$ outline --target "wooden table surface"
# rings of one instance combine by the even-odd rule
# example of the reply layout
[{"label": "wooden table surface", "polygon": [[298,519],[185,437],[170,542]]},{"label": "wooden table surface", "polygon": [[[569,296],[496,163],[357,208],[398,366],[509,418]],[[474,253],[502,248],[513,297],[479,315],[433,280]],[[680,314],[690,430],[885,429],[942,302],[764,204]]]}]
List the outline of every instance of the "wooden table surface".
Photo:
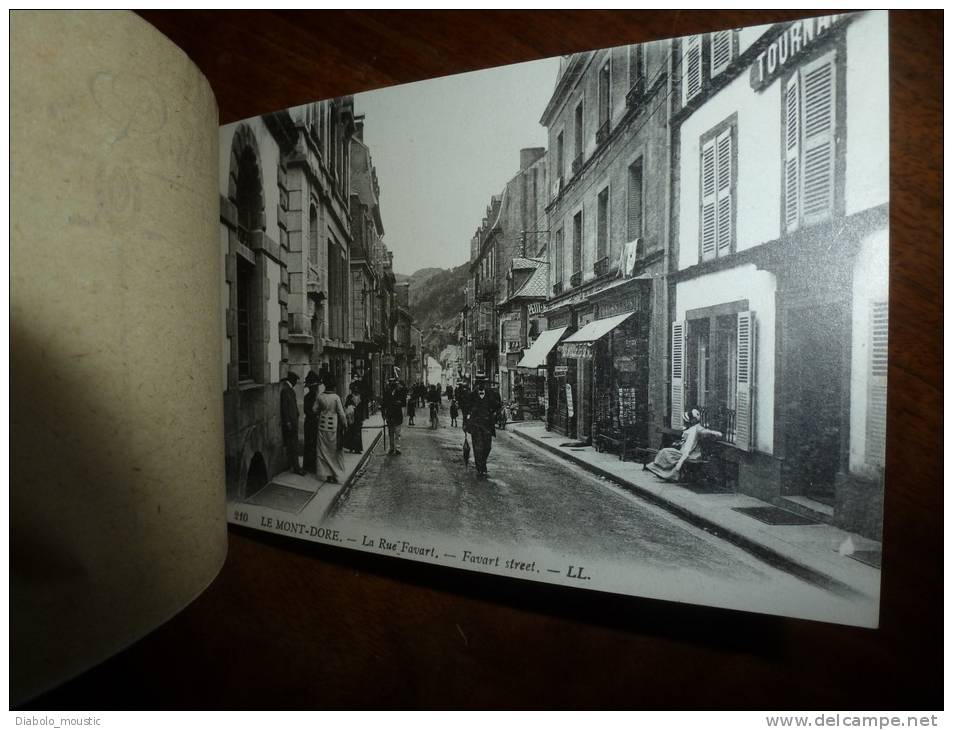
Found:
[{"label": "wooden table surface", "polygon": [[[889,430],[881,629],[875,631],[552,587],[422,565],[231,529],[227,564],[212,585],[191,606],[133,647],[31,704],[36,708],[344,708],[348,707],[549,708],[928,709],[942,706],[941,323],[941,12],[891,12],[891,256]],[[567,11],[434,12],[144,12],[139,13],[181,46],[207,75],[217,96],[222,123],[321,98],[431,77],[584,50],[729,27],[793,19],[809,13],[784,11],[681,12]]]}]

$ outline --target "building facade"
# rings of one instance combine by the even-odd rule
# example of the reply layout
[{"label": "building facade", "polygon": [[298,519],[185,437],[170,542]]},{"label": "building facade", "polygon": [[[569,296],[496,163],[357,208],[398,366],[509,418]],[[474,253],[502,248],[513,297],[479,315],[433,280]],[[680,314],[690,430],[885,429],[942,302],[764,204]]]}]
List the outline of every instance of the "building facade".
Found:
[{"label": "building facade", "polygon": [[560,339],[545,356],[547,371],[547,424],[555,430],[601,448],[618,448],[622,443],[645,444],[669,414],[666,370],[668,298],[664,275],[668,251],[669,145],[670,41],[665,41],[575,54],[563,59],[555,90],[540,120],[549,134],[548,164],[550,185],[548,206],[550,298],[545,307],[547,330],[561,330]]},{"label": "building facade", "polygon": [[886,12],[869,12],[705,34],[676,40],[670,62],[678,71],[672,95],[672,253],[669,277],[671,300],[671,425],[676,426],[684,409],[699,407],[707,424],[725,433],[730,482],[737,490],[878,539],[883,496],[888,254],[888,175],[884,141],[889,138]]},{"label": "building facade", "polygon": [[350,138],[353,132],[353,102],[349,96],[255,118],[223,128],[231,143],[221,146],[220,159],[220,228],[225,285],[223,289],[223,361],[228,495],[241,499],[262,486],[283,467],[278,396],[280,381],[291,370],[303,379],[308,370],[326,370],[344,387],[349,377],[350,353],[348,322],[350,219],[348,207]]}]

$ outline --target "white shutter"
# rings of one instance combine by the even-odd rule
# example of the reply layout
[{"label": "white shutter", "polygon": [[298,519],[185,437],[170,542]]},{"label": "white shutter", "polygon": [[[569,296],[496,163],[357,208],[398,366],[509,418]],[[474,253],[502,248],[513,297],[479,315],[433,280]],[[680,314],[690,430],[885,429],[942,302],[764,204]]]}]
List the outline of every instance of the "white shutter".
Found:
[{"label": "white shutter", "polygon": [[715,257],[716,250],[716,177],[715,142],[713,139],[702,147],[701,162],[701,260],[707,260]]},{"label": "white shutter", "polygon": [[785,141],[784,184],[785,228],[789,233],[797,229],[800,212],[800,96],[799,78],[796,73],[790,80],[785,94]]},{"label": "white shutter", "polygon": [[717,251],[719,256],[730,253],[732,238],[732,145],[731,128],[718,135],[716,145],[717,215]]},{"label": "white shutter", "polygon": [[678,429],[683,428],[682,416],[685,410],[684,397],[687,323],[683,321],[677,321],[672,324],[671,406],[671,427]]},{"label": "white shutter", "polygon": [[754,418],[755,350],[755,329],[754,312],[748,311],[737,314],[737,355],[735,421],[735,445],[742,450],[749,451],[754,449]]},{"label": "white shutter", "polygon": [[885,451],[887,391],[888,347],[887,339],[888,327],[888,302],[876,302],[872,304],[869,349],[870,355],[869,360],[865,460],[869,465],[883,467],[885,462]]},{"label": "white shutter", "polygon": [[711,34],[711,77],[713,78],[725,70],[730,63],[732,54],[732,30],[716,32]]},{"label": "white shutter", "polygon": [[683,106],[700,92],[702,87],[702,53],[701,36],[696,35],[683,40],[682,63],[682,102]]},{"label": "white shutter", "polygon": [[832,53],[802,68],[801,75],[803,102],[803,174],[802,200],[803,222],[808,224],[829,218],[833,209],[834,173],[835,81],[834,54]]}]

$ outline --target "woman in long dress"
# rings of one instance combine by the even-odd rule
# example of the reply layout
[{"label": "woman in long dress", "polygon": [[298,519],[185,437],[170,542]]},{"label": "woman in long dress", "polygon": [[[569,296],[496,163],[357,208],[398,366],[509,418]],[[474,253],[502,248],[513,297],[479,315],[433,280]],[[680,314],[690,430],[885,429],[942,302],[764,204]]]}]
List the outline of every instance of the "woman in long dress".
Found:
[{"label": "woman in long dress", "polygon": [[355,384],[351,386],[351,391],[345,400],[344,407],[348,422],[348,427],[345,437],[345,448],[355,453],[363,453],[362,434],[362,424],[366,417],[366,405],[360,393],[359,385]]},{"label": "woman in long dress", "polygon": [[346,421],[346,415],[340,398],[334,391],[335,386],[332,380],[328,379],[325,383],[325,390],[317,396],[316,410],[318,415],[318,424],[317,475],[319,479],[331,483],[339,483],[344,481],[344,466],[342,458],[342,451],[338,449],[338,424]]},{"label": "woman in long dress", "polygon": [[720,439],[724,437],[721,432],[704,428],[700,422],[700,413],[697,408],[683,414],[683,422],[686,427],[682,434],[681,442],[674,447],[666,448],[660,450],[652,463],[643,465],[643,468],[668,481],[677,481],[680,477],[680,471],[684,463],[688,460],[696,460],[702,457],[701,445],[702,439],[713,438]]},{"label": "woman in long dress", "polygon": [[304,412],[304,441],[303,468],[305,472],[316,474],[318,429],[318,419],[315,409],[319,388],[319,379],[315,371],[309,371],[305,379]]}]

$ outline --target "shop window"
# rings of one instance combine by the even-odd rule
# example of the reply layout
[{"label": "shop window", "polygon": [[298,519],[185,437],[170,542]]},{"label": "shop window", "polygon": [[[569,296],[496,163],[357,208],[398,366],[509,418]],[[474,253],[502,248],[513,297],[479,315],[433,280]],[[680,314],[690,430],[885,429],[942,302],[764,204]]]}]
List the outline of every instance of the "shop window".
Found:
[{"label": "shop window", "polygon": [[682,92],[682,105],[684,106],[702,91],[702,38],[699,34],[683,39],[682,44],[681,70]]},{"label": "shop window", "polygon": [[726,441],[746,450],[753,448],[753,407],[752,394],[754,355],[754,313],[744,311],[726,314],[715,313],[709,316],[675,322],[672,328],[672,428],[682,428],[682,413],[693,408],[699,408],[704,426],[722,432]]},{"label": "shop window", "polygon": [[699,243],[701,260],[705,261],[730,254],[734,244],[735,199],[737,156],[734,142],[735,136],[733,125],[721,125],[701,139],[700,184],[700,222]]},{"label": "shop window", "polygon": [[797,70],[788,80],[783,92],[784,122],[783,216],[785,229],[790,232],[802,225],[808,225],[829,219],[832,215],[834,202],[835,138],[835,54],[831,52]]}]

